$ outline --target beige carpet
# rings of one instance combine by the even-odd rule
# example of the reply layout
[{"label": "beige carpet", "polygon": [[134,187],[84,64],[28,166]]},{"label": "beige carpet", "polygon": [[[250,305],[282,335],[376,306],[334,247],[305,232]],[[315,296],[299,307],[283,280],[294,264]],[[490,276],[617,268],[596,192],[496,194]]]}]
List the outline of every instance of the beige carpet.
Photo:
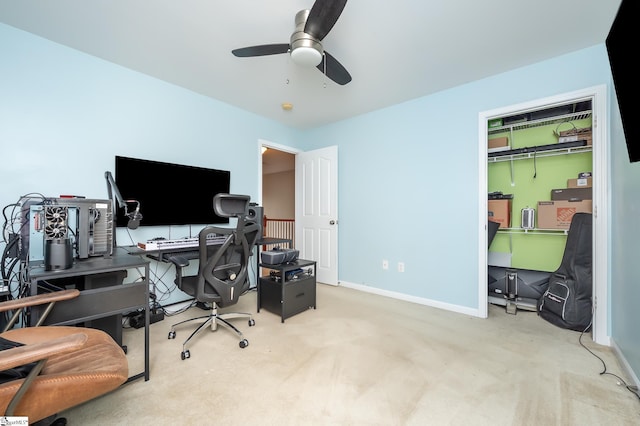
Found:
[{"label": "beige carpet", "polygon": [[[480,319],[340,287],[318,285],[318,307],[280,322],[280,317],[263,309],[255,315],[256,326],[249,328],[245,320],[235,320],[251,344],[240,350],[236,338],[225,329],[201,334],[190,347],[191,359],[181,360],[182,340],[190,334],[194,324],[178,329],[175,341],[167,338],[171,323],[204,313],[198,307],[151,325],[151,379],[131,382],[112,393],[65,412],[70,425],[466,425],[640,425],[640,401],[609,375],[601,375],[602,363],[579,344],[577,332],[556,328],[532,312],[520,311],[515,315],[506,314],[503,307],[490,306],[490,319]],[[142,370],[143,329],[124,331],[132,374]],[[606,362],[608,371],[620,375],[622,371],[611,349],[594,344],[588,334],[581,341]],[[246,294],[234,310],[256,312],[256,293]]]}]

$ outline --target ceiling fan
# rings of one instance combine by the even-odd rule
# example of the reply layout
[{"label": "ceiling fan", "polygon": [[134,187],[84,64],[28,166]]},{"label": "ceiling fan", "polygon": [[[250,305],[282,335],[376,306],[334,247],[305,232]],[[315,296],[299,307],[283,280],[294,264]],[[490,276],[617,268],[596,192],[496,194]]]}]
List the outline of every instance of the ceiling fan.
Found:
[{"label": "ceiling fan", "polygon": [[314,66],[336,83],[342,85],[349,83],[352,79],[348,71],[331,55],[323,47],[321,42],[333,27],[345,7],[347,0],[316,0],[311,9],[298,12],[295,17],[295,30],[290,38],[290,43],[269,44],[246,47],[232,50],[233,54],[238,57],[251,57],[290,53],[292,60],[299,65],[308,66]]}]

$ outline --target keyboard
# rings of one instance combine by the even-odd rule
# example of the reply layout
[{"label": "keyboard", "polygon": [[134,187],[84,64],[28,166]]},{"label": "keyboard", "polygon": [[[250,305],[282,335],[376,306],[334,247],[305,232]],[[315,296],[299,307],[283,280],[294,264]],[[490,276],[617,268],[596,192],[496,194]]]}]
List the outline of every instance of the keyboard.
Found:
[{"label": "keyboard", "polygon": [[[138,247],[144,250],[158,250],[169,251],[172,249],[198,247],[199,245],[199,241],[198,237],[190,237],[192,238],[171,239],[173,240],[163,239],[149,240],[145,242],[138,242]],[[207,245],[222,245],[226,240],[228,236],[221,235],[219,236],[210,236],[207,240]]]}]

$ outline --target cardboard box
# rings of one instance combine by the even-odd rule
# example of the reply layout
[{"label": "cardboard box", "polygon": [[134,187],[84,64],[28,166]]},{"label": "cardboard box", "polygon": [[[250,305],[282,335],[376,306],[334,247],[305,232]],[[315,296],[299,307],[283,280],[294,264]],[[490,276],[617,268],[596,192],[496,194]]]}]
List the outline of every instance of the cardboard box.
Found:
[{"label": "cardboard box", "polygon": [[568,179],[567,182],[567,187],[570,188],[591,188],[592,186],[592,179],[593,178],[590,177],[586,178],[582,178]]},{"label": "cardboard box", "polygon": [[582,140],[586,140],[588,146],[592,146],[592,129],[590,126],[589,128],[573,129],[559,132],[558,137],[558,143],[564,142],[577,141]]},{"label": "cardboard box", "polygon": [[491,150],[501,150],[508,149],[509,147],[509,138],[507,137],[500,137],[496,138],[492,138],[488,140],[488,149]]},{"label": "cardboard box", "polygon": [[581,187],[579,188],[574,188],[552,189],[551,192],[551,200],[592,200],[592,187]]},{"label": "cardboard box", "polygon": [[578,212],[585,213],[592,213],[592,200],[583,200],[581,201],[538,201],[537,221],[538,219],[537,229],[569,229],[573,215]]},{"label": "cardboard box", "polygon": [[511,225],[511,199],[495,199],[493,200],[488,200],[488,220],[496,222],[500,224],[500,228],[509,228]]}]

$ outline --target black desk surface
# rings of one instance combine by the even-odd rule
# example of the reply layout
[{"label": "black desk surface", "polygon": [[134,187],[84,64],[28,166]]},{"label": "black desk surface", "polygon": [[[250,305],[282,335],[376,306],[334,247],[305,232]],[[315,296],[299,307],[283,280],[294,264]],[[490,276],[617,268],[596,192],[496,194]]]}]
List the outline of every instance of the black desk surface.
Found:
[{"label": "black desk surface", "polygon": [[58,270],[45,270],[44,266],[38,263],[34,264],[30,264],[29,274],[32,279],[48,279],[68,277],[82,275],[86,275],[123,270],[127,269],[147,266],[150,262],[139,256],[131,256],[129,252],[123,248],[117,247],[112,255],[108,257],[102,256],[91,257],[86,259],[75,259],[71,268]]}]

